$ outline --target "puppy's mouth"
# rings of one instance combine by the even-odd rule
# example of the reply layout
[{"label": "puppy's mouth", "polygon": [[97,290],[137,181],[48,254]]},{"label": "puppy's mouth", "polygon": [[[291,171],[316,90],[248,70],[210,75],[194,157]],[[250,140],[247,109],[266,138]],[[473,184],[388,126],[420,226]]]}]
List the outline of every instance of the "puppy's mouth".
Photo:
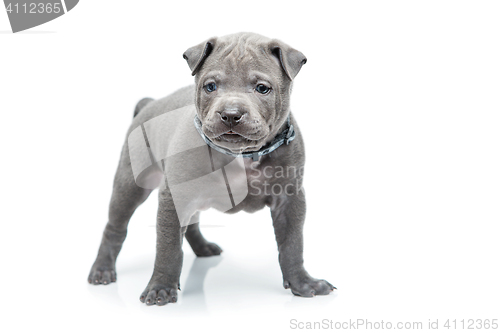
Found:
[{"label": "puppy's mouth", "polygon": [[240,134],[235,132],[231,130],[228,131],[215,138],[217,140],[219,139],[224,141],[231,142],[239,142],[244,140],[248,140],[248,139]]},{"label": "puppy's mouth", "polygon": [[262,133],[265,132],[262,128],[256,127],[248,128],[248,126],[241,126],[241,124],[236,127],[229,127],[223,128],[220,123],[215,122],[215,124],[207,123],[209,124],[203,124],[203,133],[215,144],[225,149],[240,151],[253,151],[260,148],[263,143],[263,139],[267,133]]}]

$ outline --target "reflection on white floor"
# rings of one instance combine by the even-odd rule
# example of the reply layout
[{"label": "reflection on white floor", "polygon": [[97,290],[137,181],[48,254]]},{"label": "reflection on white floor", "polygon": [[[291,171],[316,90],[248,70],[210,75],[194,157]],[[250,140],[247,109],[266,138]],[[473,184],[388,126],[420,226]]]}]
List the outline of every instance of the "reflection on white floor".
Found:
[{"label": "reflection on white floor", "polygon": [[209,271],[212,267],[216,267],[222,260],[222,256],[215,256],[217,257],[205,258],[196,258],[193,262],[188,274],[185,284],[182,288],[184,289],[183,296],[184,304],[194,311],[206,313],[208,310],[205,298],[204,289],[204,282]]}]

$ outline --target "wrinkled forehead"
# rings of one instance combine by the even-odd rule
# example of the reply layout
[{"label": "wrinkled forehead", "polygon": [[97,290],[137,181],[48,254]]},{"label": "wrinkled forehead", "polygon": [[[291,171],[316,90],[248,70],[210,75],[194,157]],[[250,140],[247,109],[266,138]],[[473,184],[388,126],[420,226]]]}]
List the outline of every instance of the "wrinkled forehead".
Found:
[{"label": "wrinkled forehead", "polygon": [[242,84],[244,85],[249,83],[253,84],[264,83],[272,84],[278,81],[274,76],[267,72],[260,70],[256,70],[251,66],[241,66],[237,72],[232,69],[233,68],[228,67],[224,70],[211,70],[201,73],[200,78],[202,84],[207,83],[204,81],[209,81],[214,80],[218,83],[225,83]]},{"label": "wrinkled forehead", "polygon": [[205,76],[217,74],[222,77],[232,76],[251,80],[254,79],[272,80],[281,74],[279,63],[275,57],[271,55],[266,45],[262,44],[254,43],[247,41],[241,41],[237,43],[218,43],[214,49],[210,57],[208,57],[202,69],[202,77]]}]

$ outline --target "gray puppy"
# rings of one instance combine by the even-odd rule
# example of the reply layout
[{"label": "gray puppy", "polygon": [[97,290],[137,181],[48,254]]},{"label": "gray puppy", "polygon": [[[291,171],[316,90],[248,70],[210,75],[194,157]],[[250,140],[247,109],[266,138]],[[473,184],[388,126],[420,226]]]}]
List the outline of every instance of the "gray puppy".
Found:
[{"label": "gray puppy", "polygon": [[[308,297],[328,294],[336,288],[324,280],[312,278],[303,267],[303,228],[306,206],[302,183],[304,160],[304,145],[297,125],[290,111],[289,103],[293,80],[307,60],[302,53],[277,40],[250,33],[240,33],[211,39],[189,49],[183,54],[195,78],[195,85],[184,88],[160,100],[144,99],[138,103],[122,152],[115,178],[109,210],[109,221],[106,226],[96,261],[91,269],[88,281],[93,284],[107,284],[116,281],[115,262],[126,236],[128,223],[136,208],[145,201],[154,188],[159,187],[159,206],[157,220],[157,249],[153,276],[139,299],[149,305],[162,305],[176,301],[183,258],[182,242],[184,235],[197,256],[219,255],[222,251],[219,246],[206,240],[199,231],[199,211],[212,207],[230,213],[241,211],[254,212],[268,206],[271,211],[285,288],[290,288],[293,294]],[[188,180],[216,174],[220,175],[226,195],[224,200],[212,186],[205,186]],[[232,166],[237,159],[243,167],[243,177],[237,175]],[[179,185],[196,184],[177,196]],[[228,192],[231,205],[224,204]]]}]

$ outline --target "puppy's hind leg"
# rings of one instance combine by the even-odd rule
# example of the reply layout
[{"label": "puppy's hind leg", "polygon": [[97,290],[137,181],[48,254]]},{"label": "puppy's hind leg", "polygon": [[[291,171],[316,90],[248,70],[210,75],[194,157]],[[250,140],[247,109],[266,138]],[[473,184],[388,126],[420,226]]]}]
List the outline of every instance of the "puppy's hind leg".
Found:
[{"label": "puppy's hind leg", "polygon": [[217,244],[213,243],[207,241],[201,233],[199,226],[199,218],[200,212],[197,212],[191,219],[190,223],[185,234],[186,239],[190,245],[194,252],[198,257],[206,257],[210,256],[219,255],[223,251]]},{"label": "puppy's hind leg", "polygon": [[116,281],[115,263],[127,233],[127,227],[130,219],[136,208],[146,200],[152,190],[141,188],[135,182],[130,162],[127,143],[126,142],[121,155],[120,163],[115,176],[112,195],[109,210],[109,219],[104,231],[97,257],[92,267],[87,281],[92,284],[108,284]]}]

